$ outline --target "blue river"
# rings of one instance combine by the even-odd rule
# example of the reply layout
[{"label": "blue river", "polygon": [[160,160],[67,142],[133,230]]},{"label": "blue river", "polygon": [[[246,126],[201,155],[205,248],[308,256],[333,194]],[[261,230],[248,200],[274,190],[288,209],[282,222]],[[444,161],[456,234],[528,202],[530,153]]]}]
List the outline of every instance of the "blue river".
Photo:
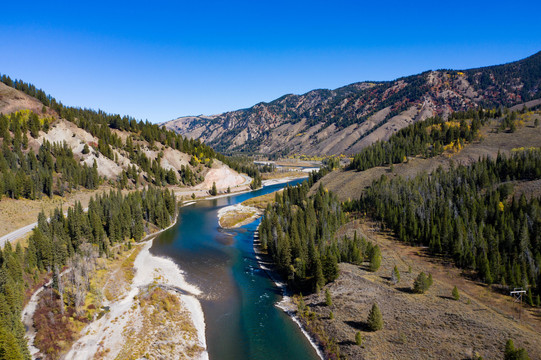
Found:
[{"label": "blue river", "polygon": [[[260,268],[253,251],[253,238],[260,219],[234,230],[224,230],[219,227],[217,215],[218,210],[224,207],[240,203],[247,199],[276,191],[287,184],[276,184],[268,186],[256,191],[221,198],[199,201],[195,204],[181,208],[177,224],[154,240],[151,253],[173,259],[185,273],[186,281],[199,287],[203,294],[200,299],[206,321],[206,339],[210,360],[230,360],[319,359],[317,353],[292,319],[275,305],[282,297],[280,289],[271,281],[265,271]],[[294,185],[304,180],[295,180],[288,183]]]}]

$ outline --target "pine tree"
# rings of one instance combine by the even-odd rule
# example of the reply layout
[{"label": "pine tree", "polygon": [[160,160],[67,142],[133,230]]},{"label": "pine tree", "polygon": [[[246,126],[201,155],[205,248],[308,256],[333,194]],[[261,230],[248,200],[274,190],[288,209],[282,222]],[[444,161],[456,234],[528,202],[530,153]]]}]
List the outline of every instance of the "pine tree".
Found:
[{"label": "pine tree", "polygon": [[533,307],[534,306],[534,302],[532,294],[531,288],[532,287],[528,288],[526,301],[528,304],[529,305]]},{"label": "pine tree", "polygon": [[355,335],[355,342],[357,346],[362,346],[362,336],[360,331],[357,331]]},{"label": "pine tree", "polygon": [[454,300],[458,301],[460,299],[460,295],[458,290],[456,286],[455,285],[452,291],[452,296]]},{"label": "pine tree", "polygon": [[217,189],[216,184],[214,181],[212,187],[210,191],[210,195],[215,196],[217,195]]},{"label": "pine tree", "polygon": [[393,285],[398,283],[399,281],[400,283],[400,274],[398,269],[396,265],[395,265],[391,274],[391,282]]},{"label": "pine tree", "polygon": [[414,282],[413,291],[416,293],[421,294],[427,291],[431,285],[431,276],[430,274],[428,278],[424,272],[421,272],[418,276]]},{"label": "pine tree", "polygon": [[332,306],[332,300],[331,295],[328,288],[326,288],[325,291],[325,302],[326,306]]},{"label": "pine tree", "polygon": [[368,326],[371,331],[375,331],[379,330],[383,328],[383,321],[381,312],[377,304],[378,303],[374,303],[369,313],[368,319],[367,322]]},{"label": "pine tree", "polygon": [[369,267],[370,271],[374,272],[378,270],[381,264],[382,256],[381,258],[381,253],[380,249],[378,245],[376,245],[372,250],[371,256],[370,259],[370,263]]},{"label": "pine tree", "polygon": [[87,144],[85,144],[82,151],[82,154],[88,154],[90,152],[89,148]]}]

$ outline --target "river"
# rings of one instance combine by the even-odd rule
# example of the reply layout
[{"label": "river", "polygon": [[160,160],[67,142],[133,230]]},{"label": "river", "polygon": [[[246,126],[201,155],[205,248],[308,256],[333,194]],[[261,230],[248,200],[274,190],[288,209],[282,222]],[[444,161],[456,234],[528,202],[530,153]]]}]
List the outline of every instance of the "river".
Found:
[{"label": "river", "polygon": [[[279,190],[287,184],[274,184],[252,192],[214,199],[199,201],[195,204],[181,208],[177,225],[160,235],[154,242],[151,253],[173,259],[185,273],[186,280],[200,288],[203,294],[200,299],[206,321],[206,338],[210,360],[238,360],[319,359],[317,353],[292,319],[275,305],[282,298],[280,290],[259,266],[253,250],[253,237],[260,220],[255,221],[238,229],[228,230],[221,229],[218,224],[217,213],[220,208],[236,204],[250,198]],[[305,179],[298,179],[288,183],[293,186]]]}]

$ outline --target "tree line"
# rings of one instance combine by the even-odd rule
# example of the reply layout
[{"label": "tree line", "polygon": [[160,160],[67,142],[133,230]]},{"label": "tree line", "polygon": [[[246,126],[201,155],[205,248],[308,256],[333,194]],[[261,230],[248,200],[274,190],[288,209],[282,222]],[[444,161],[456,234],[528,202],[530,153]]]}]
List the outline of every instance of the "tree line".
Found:
[{"label": "tree line", "polygon": [[263,249],[266,249],[276,265],[278,272],[287,280],[290,287],[296,291],[312,292],[320,288],[325,284],[338,278],[338,262],[347,262],[360,265],[365,261],[370,260],[380,250],[369,242],[355,234],[354,238],[336,238],[335,234],[339,227],[345,223],[346,217],[340,202],[334,194],[320,186],[316,193],[312,196],[308,197],[309,185],[306,181],[294,187],[287,186],[282,193],[276,193],[274,203],[268,205],[259,227],[259,235]]},{"label": "tree line", "polygon": [[74,157],[71,148],[65,143],[51,143],[44,141],[36,155],[28,146],[27,131],[33,137],[37,137],[38,131],[49,126],[45,120],[42,125],[36,114],[32,113],[25,117],[18,112],[8,116],[0,115],[0,136],[2,143],[0,150],[0,200],[3,195],[16,199],[20,198],[37,199],[44,195],[51,197],[55,192],[61,195],[67,190],[76,189],[81,186],[90,189],[96,189],[100,181],[95,163],[90,167],[77,161]]},{"label": "tree line", "polygon": [[29,359],[30,357],[24,337],[25,330],[21,320],[21,313],[25,298],[25,291],[33,287],[39,278],[39,274],[53,271],[66,265],[69,260],[91,247],[102,256],[108,256],[111,247],[131,238],[138,240],[153,226],[164,228],[174,220],[176,205],[174,194],[166,190],[152,188],[124,195],[119,192],[112,192],[92,198],[89,204],[88,211],[84,212],[80,203],[68,210],[67,217],[58,208],[48,221],[44,213],[39,214],[38,223],[29,239],[28,247],[24,250],[19,242],[14,250],[9,241],[0,252],[0,359]]},{"label": "tree line", "polygon": [[[162,126],[145,121],[137,120],[129,116],[121,116],[117,114],[109,114],[101,110],[95,110],[83,108],[66,106],[40,89],[36,89],[34,85],[26,83],[21,80],[12,80],[8,75],[1,75],[0,79],[3,83],[38,99],[43,105],[51,108],[61,117],[75,124],[79,127],[87,131],[98,139],[95,150],[112,160],[116,160],[113,149],[127,151],[129,159],[149,175],[147,181],[158,186],[181,183],[185,185],[194,185],[202,180],[194,171],[181,170],[178,175],[162,168],[158,159],[150,160],[145,153],[138,141],[146,141],[152,149],[156,143],[174,149],[192,156],[196,166],[202,163],[209,167],[212,167],[212,159],[218,159],[239,172],[246,172],[250,177],[255,177],[259,172],[256,165],[249,165],[237,158],[230,158],[216,152],[209,146],[197,139],[189,139]],[[131,133],[125,145],[120,137],[114,130],[126,131]],[[126,170],[120,177],[130,178]]]},{"label": "tree line", "polygon": [[345,202],[344,206],[347,211],[367,211],[396,233],[399,239],[409,243],[428,246],[431,252],[453,258],[457,266],[475,271],[480,279],[488,284],[495,283],[515,287],[529,288],[528,301],[534,303],[532,292],[541,295],[541,198],[533,196],[528,200],[523,192],[520,197],[513,195],[513,182],[541,179],[541,149],[529,149],[515,152],[508,156],[498,154],[496,159],[483,158],[469,166],[452,166],[449,170],[438,169],[430,175],[422,174],[412,179],[395,178],[391,180],[384,176],[374,182],[358,201]]},{"label": "tree line", "polygon": [[[440,117],[435,117],[409,125],[395,133],[386,141],[378,141],[356,154],[351,162],[349,167],[358,171],[363,171],[373,167],[400,163],[406,161],[407,157],[421,155],[427,158],[439,155],[444,151],[446,145],[462,146],[477,138],[479,130],[492,113],[482,110],[454,113],[447,121]],[[470,121],[466,120],[465,114],[472,117]]]}]

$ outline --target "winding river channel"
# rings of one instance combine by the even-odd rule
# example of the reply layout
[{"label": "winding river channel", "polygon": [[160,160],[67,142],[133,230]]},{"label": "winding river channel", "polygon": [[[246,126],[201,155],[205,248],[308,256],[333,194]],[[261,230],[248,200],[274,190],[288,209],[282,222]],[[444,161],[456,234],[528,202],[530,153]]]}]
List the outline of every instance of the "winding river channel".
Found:
[{"label": "winding river channel", "polygon": [[[319,359],[317,353],[292,319],[275,305],[282,298],[280,290],[259,266],[253,250],[253,237],[260,220],[233,230],[224,230],[219,227],[217,213],[219,209],[242,202],[247,199],[276,191],[287,184],[269,185],[257,191],[215,199],[200,201],[195,204],[181,208],[177,225],[159,236],[154,242],[151,253],[173,259],[185,273],[186,281],[199,287],[203,294],[200,299],[206,321],[206,338],[210,360],[228,360]],[[288,182],[291,186],[305,179]]]}]

